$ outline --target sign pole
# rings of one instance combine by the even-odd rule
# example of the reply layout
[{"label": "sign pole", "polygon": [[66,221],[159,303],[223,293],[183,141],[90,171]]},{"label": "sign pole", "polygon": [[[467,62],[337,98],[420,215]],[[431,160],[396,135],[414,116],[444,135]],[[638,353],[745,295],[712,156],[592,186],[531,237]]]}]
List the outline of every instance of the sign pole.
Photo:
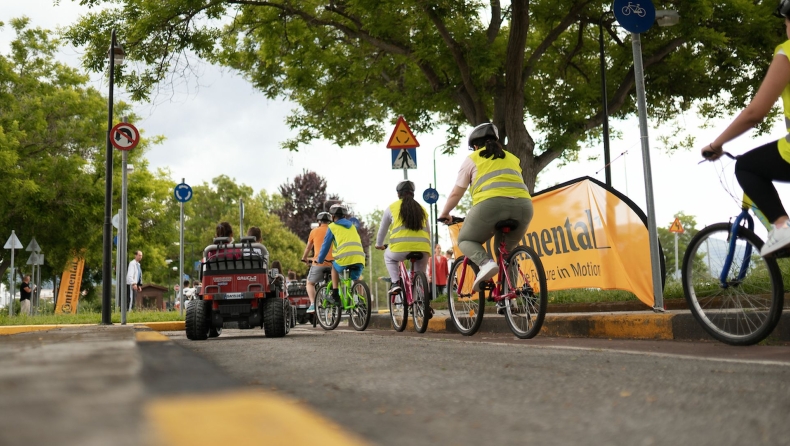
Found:
[{"label": "sign pole", "polygon": [[678,269],[678,234],[676,231],[674,234],[675,254],[675,279],[678,279],[679,270]]},{"label": "sign pole", "polygon": [[[431,282],[432,286],[431,297],[432,301],[437,299],[437,288],[436,279],[437,275],[436,270],[436,266],[435,239],[434,234],[430,234],[431,260]],[[430,217],[431,221],[434,221],[436,217],[434,214],[434,204],[429,204],[430,213]],[[428,186],[432,189],[432,184]],[[429,227],[431,226],[429,223]]]},{"label": "sign pole", "polygon": [[[129,298],[126,281],[126,277],[128,265],[126,261],[128,257],[127,250],[127,196],[128,192],[127,187],[127,151],[122,151],[122,186],[121,209],[119,220],[118,237],[118,244],[117,248],[120,258],[117,268],[120,272],[119,276],[118,285],[120,291],[121,321],[122,326],[127,324],[127,311]],[[123,121],[126,122],[126,117]]]},{"label": "sign pole", "polygon": [[[11,292],[9,300],[9,316],[14,316],[15,289],[15,245],[12,244],[11,251],[10,282],[10,290]],[[14,229],[10,238],[14,239],[16,238]]]},{"label": "sign pole", "polygon": [[[180,252],[179,257],[179,278],[177,282],[179,289],[180,315],[183,316],[184,310],[184,299],[182,282],[184,277],[183,268],[184,246],[184,204],[183,200],[180,204],[180,239],[179,248]],[[185,183],[185,178],[182,178],[182,184]]]},{"label": "sign pole", "polygon": [[243,229],[244,223],[243,224],[244,218],[244,208],[243,199],[241,198],[239,199],[239,203],[240,209],[239,207],[240,215],[239,232],[239,236],[240,238],[244,236],[244,227]]}]

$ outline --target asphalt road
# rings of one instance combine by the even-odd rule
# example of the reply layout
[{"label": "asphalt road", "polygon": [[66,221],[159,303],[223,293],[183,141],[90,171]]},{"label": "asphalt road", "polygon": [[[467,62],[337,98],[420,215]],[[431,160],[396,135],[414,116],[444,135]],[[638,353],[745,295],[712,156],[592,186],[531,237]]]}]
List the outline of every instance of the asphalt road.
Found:
[{"label": "asphalt road", "polygon": [[[356,332],[344,330],[329,332],[300,326],[283,339],[265,339],[261,330],[226,330],[221,337],[200,342],[187,341],[182,333],[167,333],[177,343],[218,365],[220,369],[246,384],[296,399],[374,444],[389,445],[479,444],[490,445],[520,444],[695,445],[737,445],[788,444],[790,440],[790,346],[727,347],[721,344],[662,341],[618,341],[583,339],[540,338],[530,341],[514,341],[513,336],[478,336],[470,338],[443,334],[412,335],[381,331]],[[310,436],[309,420],[305,420],[304,436]]]}]

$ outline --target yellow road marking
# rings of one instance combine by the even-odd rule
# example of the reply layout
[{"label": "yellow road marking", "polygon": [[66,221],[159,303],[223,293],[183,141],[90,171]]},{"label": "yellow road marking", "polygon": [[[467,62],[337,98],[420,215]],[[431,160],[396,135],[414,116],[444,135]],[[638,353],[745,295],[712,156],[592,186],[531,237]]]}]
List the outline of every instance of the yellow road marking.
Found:
[{"label": "yellow road marking", "polygon": [[166,336],[162,334],[155,331],[135,331],[135,338],[137,342],[160,342],[169,341],[170,339]]},{"label": "yellow road marking", "polygon": [[368,444],[348,433],[340,426],[320,416],[308,408],[290,400],[267,393],[252,393],[246,390],[242,392],[192,395],[158,399],[146,404],[144,411],[146,420],[151,427],[152,445],[185,446],[231,444],[235,446],[256,445],[314,445],[318,442],[323,446],[351,446]]},{"label": "yellow road marking", "polygon": [[146,326],[155,331],[181,331],[185,330],[185,321],[168,321],[166,322],[154,322],[136,323],[133,325],[141,325]]}]

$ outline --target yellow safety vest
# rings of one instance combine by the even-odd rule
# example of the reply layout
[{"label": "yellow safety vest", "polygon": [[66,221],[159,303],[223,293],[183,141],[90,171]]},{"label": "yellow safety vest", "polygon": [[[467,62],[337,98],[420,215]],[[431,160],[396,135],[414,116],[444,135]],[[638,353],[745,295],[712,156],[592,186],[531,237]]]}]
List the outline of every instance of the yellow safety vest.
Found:
[{"label": "yellow safety vest", "polygon": [[[784,87],[781,95],[783,107],[783,112],[786,128],[788,133],[785,137],[778,140],[778,147],[781,157],[790,164],[790,83]],[[790,59],[790,40],[788,40],[776,47],[774,54],[775,57],[779,50],[782,49],[786,58]]]},{"label": "yellow safety vest", "polygon": [[490,198],[499,197],[531,198],[523,179],[519,161],[517,157],[505,150],[505,158],[493,159],[480,156],[481,150],[477,150],[469,156],[475,164],[477,170],[475,180],[470,189],[474,205]]},{"label": "yellow safety vest", "polygon": [[[392,216],[393,221],[390,230],[390,243],[389,248],[391,252],[430,252],[430,242],[429,233],[423,229],[417,230],[411,230],[405,227],[400,217],[400,209],[402,200],[398,200],[389,206]],[[423,208],[422,210],[427,220],[427,214]]]},{"label": "yellow safety vest", "polygon": [[333,244],[333,249],[334,261],[341,266],[347,266],[355,264],[365,264],[365,255],[359,234],[353,224],[349,229],[335,223],[330,223],[329,227],[334,237]]}]

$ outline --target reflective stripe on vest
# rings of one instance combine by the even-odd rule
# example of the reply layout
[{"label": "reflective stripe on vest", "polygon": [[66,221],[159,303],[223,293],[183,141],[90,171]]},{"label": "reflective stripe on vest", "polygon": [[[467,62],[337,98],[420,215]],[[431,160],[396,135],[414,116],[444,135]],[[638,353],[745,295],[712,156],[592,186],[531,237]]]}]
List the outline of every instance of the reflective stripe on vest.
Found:
[{"label": "reflective stripe on vest", "polygon": [[[430,240],[428,232],[423,229],[417,230],[411,230],[405,227],[400,217],[400,208],[403,200],[398,200],[389,206],[393,221],[392,225],[394,226],[390,231],[389,250],[392,252],[430,252]],[[427,214],[424,209],[420,206],[426,216],[427,221]]]},{"label": "reflective stripe on vest", "polygon": [[477,169],[475,180],[470,189],[474,206],[487,199],[497,197],[531,198],[528,189],[524,183],[518,158],[505,150],[505,158],[493,159],[480,156],[480,150],[471,153],[470,157]]},{"label": "reflective stripe on vest", "polygon": [[329,226],[334,238],[334,244],[333,249],[334,261],[341,266],[347,266],[355,264],[365,264],[365,253],[358,233],[355,227],[347,228],[332,222]]}]

